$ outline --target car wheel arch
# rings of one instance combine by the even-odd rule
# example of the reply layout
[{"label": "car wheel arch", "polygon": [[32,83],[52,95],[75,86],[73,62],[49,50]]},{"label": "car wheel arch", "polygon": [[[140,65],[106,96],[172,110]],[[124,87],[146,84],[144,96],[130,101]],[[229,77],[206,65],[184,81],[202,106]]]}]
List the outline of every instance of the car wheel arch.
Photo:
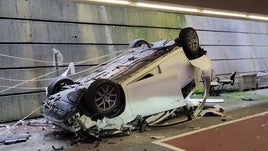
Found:
[{"label": "car wheel arch", "polygon": [[145,44],[146,45],[150,48],[151,48],[151,44],[145,40],[143,39],[135,39],[131,41],[128,48],[134,48],[139,47]]},{"label": "car wheel arch", "polygon": [[47,97],[49,97],[49,96],[54,94],[60,92],[63,86],[65,86],[75,84],[75,82],[70,78],[62,76],[60,76],[55,78],[48,84],[47,91]]}]

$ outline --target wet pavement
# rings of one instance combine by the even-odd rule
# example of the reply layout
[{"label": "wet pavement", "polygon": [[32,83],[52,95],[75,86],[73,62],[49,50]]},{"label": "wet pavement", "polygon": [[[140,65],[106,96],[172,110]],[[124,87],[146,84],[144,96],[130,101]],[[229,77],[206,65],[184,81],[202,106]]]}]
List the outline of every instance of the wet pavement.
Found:
[{"label": "wet pavement", "polygon": [[[172,126],[152,127],[147,128],[145,132],[134,131],[133,130],[129,136],[124,136],[107,138],[103,138],[95,140],[89,139],[84,139],[83,141],[77,142],[78,136],[71,135],[69,134],[55,133],[55,128],[51,123],[47,123],[45,119],[41,118],[23,121],[14,128],[9,128],[16,123],[4,123],[0,124],[0,146],[0,150],[14,151],[18,150],[49,151],[59,150],[70,151],[79,150],[102,151],[170,151],[171,149],[152,143],[153,142],[157,141],[178,135],[180,135],[202,129],[213,125],[220,124],[245,117],[268,111],[268,89],[260,89],[262,90],[241,92],[227,93],[217,96],[211,96],[210,99],[224,99],[224,103],[216,103],[224,108],[225,112],[225,116],[223,117],[210,115]],[[16,136],[22,136],[21,141],[16,142],[12,142],[12,137]],[[3,139],[10,138],[11,142],[7,143],[3,142]],[[254,98],[251,100],[242,100],[243,97],[249,97]],[[199,97],[197,95],[193,97]],[[10,131],[6,131],[8,128]]]}]

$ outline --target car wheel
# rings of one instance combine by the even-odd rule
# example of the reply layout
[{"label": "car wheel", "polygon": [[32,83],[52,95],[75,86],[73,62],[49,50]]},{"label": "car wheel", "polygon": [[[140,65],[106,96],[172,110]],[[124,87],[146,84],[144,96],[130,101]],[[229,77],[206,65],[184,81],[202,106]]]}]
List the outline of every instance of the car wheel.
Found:
[{"label": "car wheel", "polygon": [[140,39],[136,39],[132,41],[131,41],[128,48],[132,48],[141,47],[143,45],[147,45],[150,49],[151,47],[151,46],[147,41]]},{"label": "car wheel", "polygon": [[47,88],[47,97],[49,97],[49,96],[59,92],[62,91],[64,86],[70,85],[74,84],[74,81],[71,79],[67,77],[60,76],[52,80],[49,84]]},{"label": "car wheel", "polygon": [[98,117],[102,117],[100,115],[110,118],[114,117],[120,114],[124,106],[123,101],[123,100],[119,86],[115,83],[109,80],[105,79],[97,79],[96,81],[92,83],[90,87],[88,89],[86,96],[86,101],[87,107],[90,111],[91,112]]},{"label": "car wheel", "polygon": [[200,51],[199,43],[199,39],[197,34],[194,28],[189,27],[182,29],[182,30],[179,35],[179,40],[178,38],[179,45],[181,45],[188,59],[195,59],[199,57],[199,49]]}]

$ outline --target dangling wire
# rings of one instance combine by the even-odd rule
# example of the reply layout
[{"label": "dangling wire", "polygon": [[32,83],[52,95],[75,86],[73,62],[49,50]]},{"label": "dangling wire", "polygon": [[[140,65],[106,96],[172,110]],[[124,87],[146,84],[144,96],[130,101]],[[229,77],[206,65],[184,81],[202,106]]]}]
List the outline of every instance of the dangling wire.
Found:
[{"label": "dangling wire", "polygon": [[[45,87],[17,87],[14,89],[28,90],[44,90],[47,88]],[[13,86],[8,86],[0,85],[0,87],[7,88],[9,88]]]},{"label": "dangling wire", "polygon": [[[71,75],[71,76],[80,74],[84,72],[86,72],[90,70],[92,70],[94,72],[95,69],[97,69],[105,64],[106,64],[115,60],[119,57],[120,57],[125,54],[128,52],[126,52],[124,53],[123,53],[117,57],[115,58],[113,58],[102,63],[93,67],[86,69]],[[113,54],[109,54],[109,55],[101,56],[101,58],[100,57],[97,59],[100,59],[106,57],[110,55],[112,55]],[[118,51],[118,53],[124,52],[125,50],[120,50],[122,51]]]},{"label": "dangling wire", "polygon": [[[13,81],[14,83],[14,81],[18,82],[22,82],[29,81],[27,78],[27,80],[15,79],[6,78],[0,77],[1,80],[9,81]],[[53,79],[54,78],[46,78],[48,79],[44,79],[32,80],[35,81],[49,81]]]},{"label": "dangling wire", "polygon": [[44,63],[53,64],[53,62],[49,61],[45,61],[32,59],[19,57],[9,55],[1,54],[0,55],[1,56],[15,59],[24,60],[35,62]]},{"label": "dangling wire", "polygon": [[25,81],[10,87],[6,89],[0,91],[0,94],[9,90],[13,88],[15,88],[22,85],[31,81],[33,81],[39,78],[44,77],[53,73],[55,73],[55,71],[50,72],[48,73],[37,77],[29,80],[27,81]]}]

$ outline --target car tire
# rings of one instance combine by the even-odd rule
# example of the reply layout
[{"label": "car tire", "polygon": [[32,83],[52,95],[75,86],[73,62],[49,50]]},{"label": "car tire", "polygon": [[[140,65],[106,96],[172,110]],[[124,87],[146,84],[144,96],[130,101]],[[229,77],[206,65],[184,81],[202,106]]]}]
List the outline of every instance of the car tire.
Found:
[{"label": "car tire", "polygon": [[117,84],[109,80],[105,79],[98,79],[92,83],[88,89],[86,95],[86,103],[87,107],[92,114],[96,117],[106,117],[110,118],[118,116],[122,111],[124,107],[123,99],[122,96],[120,88]]},{"label": "car tire", "polygon": [[47,97],[49,97],[49,96],[59,92],[63,90],[63,88],[62,90],[63,86],[71,85],[75,83],[73,80],[67,77],[60,76],[58,77],[57,77],[51,81],[48,85],[47,90]]},{"label": "car tire", "polygon": [[133,39],[135,40],[131,41],[128,48],[133,48],[140,47],[145,44],[146,45],[150,48],[151,48],[151,45],[146,41],[142,39]]},{"label": "car tire", "polygon": [[189,27],[187,28],[182,29],[179,35],[178,41],[177,42],[183,49],[188,59],[195,59],[199,57],[199,52],[200,48],[199,43],[199,39],[197,33],[194,28]]}]

